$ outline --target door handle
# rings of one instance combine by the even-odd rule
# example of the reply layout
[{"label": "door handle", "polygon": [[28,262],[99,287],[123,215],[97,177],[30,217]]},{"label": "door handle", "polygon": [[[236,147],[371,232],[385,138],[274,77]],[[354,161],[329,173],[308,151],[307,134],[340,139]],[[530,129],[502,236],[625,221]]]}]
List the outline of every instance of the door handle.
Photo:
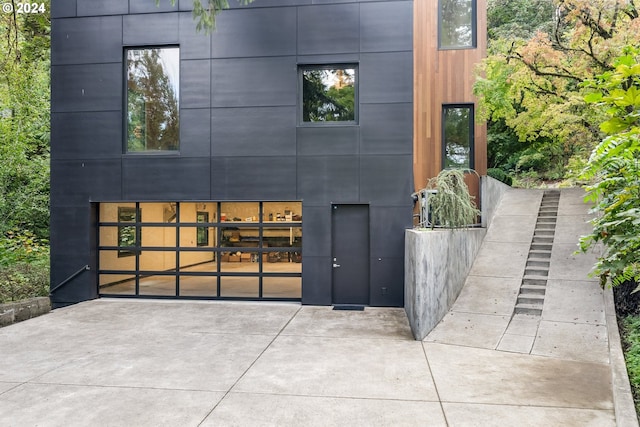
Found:
[{"label": "door handle", "polygon": [[339,264],[333,263],[333,268],[338,268],[341,266]]}]

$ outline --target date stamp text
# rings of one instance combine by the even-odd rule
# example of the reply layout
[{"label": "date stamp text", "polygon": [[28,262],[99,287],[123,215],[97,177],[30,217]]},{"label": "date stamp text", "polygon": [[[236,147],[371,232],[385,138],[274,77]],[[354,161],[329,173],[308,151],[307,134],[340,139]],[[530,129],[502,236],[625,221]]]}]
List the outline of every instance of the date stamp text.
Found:
[{"label": "date stamp text", "polygon": [[5,2],[0,5],[0,9],[5,13],[30,14],[34,14],[45,13],[46,11],[45,2]]}]

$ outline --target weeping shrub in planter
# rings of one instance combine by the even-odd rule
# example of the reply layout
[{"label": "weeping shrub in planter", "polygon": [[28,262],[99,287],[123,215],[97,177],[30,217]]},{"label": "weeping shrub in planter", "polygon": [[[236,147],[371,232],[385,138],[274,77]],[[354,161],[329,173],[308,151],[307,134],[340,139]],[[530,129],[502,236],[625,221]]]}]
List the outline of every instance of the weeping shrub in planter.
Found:
[{"label": "weeping shrub in planter", "polygon": [[434,189],[438,191],[430,197],[429,202],[432,218],[432,229],[436,226],[448,228],[465,228],[478,222],[476,221],[481,212],[477,208],[473,199],[464,180],[465,176],[465,170],[459,169],[444,169],[435,177],[430,179],[427,184],[427,189]]}]

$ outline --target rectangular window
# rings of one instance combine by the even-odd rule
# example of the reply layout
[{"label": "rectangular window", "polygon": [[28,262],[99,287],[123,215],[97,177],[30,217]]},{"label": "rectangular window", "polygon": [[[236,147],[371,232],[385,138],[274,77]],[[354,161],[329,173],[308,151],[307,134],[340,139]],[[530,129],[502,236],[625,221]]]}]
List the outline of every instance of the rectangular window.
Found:
[{"label": "rectangular window", "polygon": [[443,146],[443,168],[455,168],[472,169],[474,166],[473,155],[474,143],[474,113],[473,104],[464,104],[460,105],[443,105],[442,122]]},{"label": "rectangular window", "polygon": [[439,0],[439,8],[438,12],[439,24],[439,49],[463,49],[476,47],[476,0]]},{"label": "rectangular window", "polygon": [[164,47],[162,48],[136,48],[126,49],[126,152],[175,151],[179,149],[179,47]]},{"label": "rectangular window", "polygon": [[321,66],[305,66],[300,69],[301,81],[302,103],[301,120],[303,124],[332,122],[353,123],[357,121],[357,67],[353,65],[325,65]]}]

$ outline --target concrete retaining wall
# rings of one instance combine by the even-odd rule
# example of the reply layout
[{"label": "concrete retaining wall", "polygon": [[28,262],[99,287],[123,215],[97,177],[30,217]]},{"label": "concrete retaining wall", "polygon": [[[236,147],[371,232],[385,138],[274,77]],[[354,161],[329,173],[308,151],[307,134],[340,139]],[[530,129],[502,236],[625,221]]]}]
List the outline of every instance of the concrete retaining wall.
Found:
[{"label": "concrete retaining wall", "polygon": [[16,302],[0,304],[0,327],[42,315],[48,313],[51,309],[51,305],[49,297],[38,297],[27,300]]},{"label": "concrete retaining wall", "polygon": [[446,314],[457,298],[462,288],[486,233],[486,229],[453,230],[406,230],[405,237],[405,309],[415,339],[422,340]]},{"label": "concrete retaining wall", "polygon": [[504,193],[511,187],[495,179],[488,176],[481,176],[481,190],[482,212],[481,219],[482,223],[482,227],[488,228],[489,226],[501,199]]},{"label": "concrete retaining wall", "polygon": [[488,176],[480,177],[480,191],[482,203],[482,226],[488,228],[499,204],[502,196],[510,187],[506,184]]}]

